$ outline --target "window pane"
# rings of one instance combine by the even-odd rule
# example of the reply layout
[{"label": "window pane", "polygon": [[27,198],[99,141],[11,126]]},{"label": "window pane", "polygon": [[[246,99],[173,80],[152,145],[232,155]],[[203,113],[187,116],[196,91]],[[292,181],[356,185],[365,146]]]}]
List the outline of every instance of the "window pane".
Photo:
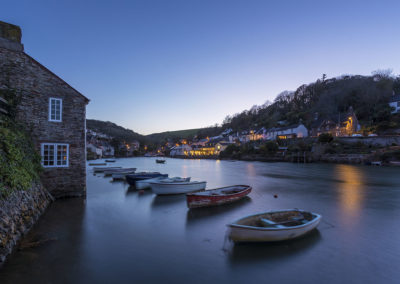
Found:
[{"label": "window pane", "polygon": [[67,165],[67,146],[65,145],[58,145],[57,148],[57,165]]}]

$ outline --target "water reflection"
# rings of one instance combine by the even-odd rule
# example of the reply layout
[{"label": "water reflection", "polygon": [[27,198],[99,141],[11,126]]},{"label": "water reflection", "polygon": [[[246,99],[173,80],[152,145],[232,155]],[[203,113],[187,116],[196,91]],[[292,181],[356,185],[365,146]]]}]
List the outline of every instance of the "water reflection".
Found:
[{"label": "water reflection", "polygon": [[259,262],[273,260],[290,257],[294,255],[304,253],[313,247],[322,239],[319,231],[316,229],[308,234],[300,238],[294,240],[272,243],[247,243],[231,244],[232,246],[228,252],[230,263],[234,265],[236,264],[245,263]]},{"label": "water reflection", "polygon": [[186,201],[186,196],[184,195],[164,195],[166,196],[160,195],[156,195],[153,199],[151,205],[153,207],[163,206],[167,206],[173,204]]},{"label": "water reflection", "polygon": [[239,208],[250,204],[251,203],[251,199],[248,195],[242,199],[236,202],[219,206],[210,207],[204,208],[197,208],[191,209],[187,211],[186,221],[187,225],[190,224],[196,223],[196,221],[199,221],[214,217],[217,215],[224,214],[229,214],[229,212]]},{"label": "water reflection", "polygon": [[344,217],[342,221],[350,225],[354,224],[358,220],[357,216],[359,216],[365,194],[365,177],[362,172],[360,167],[357,167],[349,165],[337,165],[335,168],[335,173],[342,182],[338,186],[339,200],[339,204],[341,208],[341,215]]}]

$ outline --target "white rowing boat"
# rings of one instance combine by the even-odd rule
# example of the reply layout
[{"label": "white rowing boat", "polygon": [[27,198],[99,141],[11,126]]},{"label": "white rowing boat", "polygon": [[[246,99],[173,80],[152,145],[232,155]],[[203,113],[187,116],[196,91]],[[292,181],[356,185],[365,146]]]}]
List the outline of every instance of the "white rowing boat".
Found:
[{"label": "white rowing boat", "polygon": [[206,181],[179,182],[169,181],[160,180],[162,181],[154,182],[150,183],[150,184],[152,191],[158,195],[159,195],[181,194],[185,193],[194,192],[202,190],[204,190],[206,186]]},{"label": "white rowing boat", "polygon": [[167,182],[188,182],[190,181],[190,177],[186,178],[176,177],[169,178],[161,177],[158,177],[154,178],[136,181],[136,188],[139,189],[151,188],[150,184],[156,182],[160,181]]},{"label": "white rowing boat", "polygon": [[322,217],[318,214],[295,209],[290,209],[288,210],[272,211],[248,216],[240,219],[228,225],[229,229],[229,238],[235,242],[268,242],[281,241],[293,239],[304,235],[316,228],[320,222]]}]

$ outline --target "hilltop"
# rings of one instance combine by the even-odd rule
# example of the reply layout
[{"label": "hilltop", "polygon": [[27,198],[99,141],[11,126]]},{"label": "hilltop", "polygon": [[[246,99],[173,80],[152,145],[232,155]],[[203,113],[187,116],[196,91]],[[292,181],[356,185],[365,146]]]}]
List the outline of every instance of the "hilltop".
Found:
[{"label": "hilltop", "polygon": [[146,138],[142,135],[111,122],[107,121],[103,121],[91,119],[87,119],[87,129],[104,134],[113,138],[119,141],[131,142],[138,141],[142,144],[146,142]]}]

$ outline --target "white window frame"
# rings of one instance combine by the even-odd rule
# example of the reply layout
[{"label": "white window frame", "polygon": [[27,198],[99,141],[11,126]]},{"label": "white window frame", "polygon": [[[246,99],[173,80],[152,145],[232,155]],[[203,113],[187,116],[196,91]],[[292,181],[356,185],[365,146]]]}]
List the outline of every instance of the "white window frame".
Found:
[{"label": "white window frame", "polygon": [[[41,143],[41,156],[42,160],[41,163],[44,168],[57,168],[62,167],[60,168],[65,168],[69,167],[69,144],[63,143]],[[54,165],[44,165],[44,146],[54,146],[54,151],[53,155],[54,159]],[[59,146],[65,146],[67,147],[66,154],[66,165],[58,165],[57,154],[57,147]]]},{"label": "white window frame", "polygon": [[[50,99],[49,97],[49,115],[48,117],[49,121],[54,122],[62,122],[62,99],[58,98],[51,97]],[[53,99],[55,101],[59,101],[60,103],[60,117],[59,121],[58,119],[52,119],[51,116],[52,107],[52,103]]]}]

